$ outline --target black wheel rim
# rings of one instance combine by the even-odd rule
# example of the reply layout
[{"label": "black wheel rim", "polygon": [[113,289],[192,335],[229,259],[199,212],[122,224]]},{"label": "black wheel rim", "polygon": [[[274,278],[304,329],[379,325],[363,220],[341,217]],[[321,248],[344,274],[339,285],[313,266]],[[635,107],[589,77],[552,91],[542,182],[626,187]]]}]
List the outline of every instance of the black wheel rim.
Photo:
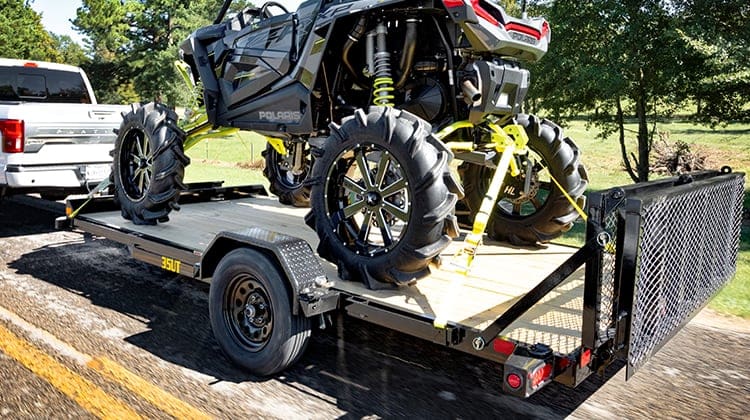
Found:
[{"label": "black wheel rim", "polygon": [[[543,158],[533,148],[529,147],[529,152],[525,155],[518,155],[516,161],[518,163],[520,174],[514,177],[509,174],[505,177],[500,195],[496,204],[496,211],[508,217],[515,218],[522,218],[531,216],[537,213],[546,205],[554,187],[548,167]],[[482,179],[482,191],[488,190],[492,175],[492,171],[484,169]]]},{"label": "black wheel rim", "polygon": [[408,228],[411,212],[411,191],[405,169],[401,164],[387,149],[375,144],[360,144],[339,154],[329,170],[326,180],[326,213],[334,226],[334,230],[345,247],[359,255],[374,256],[389,252],[398,245]]},{"label": "black wheel rim", "polygon": [[[302,186],[307,177],[310,165],[308,156],[304,156],[304,167],[299,173],[295,173],[292,169],[294,165],[292,153],[286,156],[281,156],[275,149],[271,148],[270,152],[272,155],[273,166],[272,170],[275,171],[275,178],[286,190],[294,190]],[[291,147],[287,143],[285,147]]]},{"label": "black wheel rim", "polygon": [[234,277],[230,282],[229,286],[225,289],[223,313],[225,322],[236,342],[250,351],[256,352],[262,349],[271,337],[273,325],[273,311],[271,301],[265,288],[258,282],[256,278],[248,274],[241,274]]},{"label": "black wheel rim", "polygon": [[128,132],[122,142],[120,157],[120,168],[121,178],[126,195],[133,201],[141,201],[146,195],[153,178],[153,155],[148,137],[140,129],[133,129]]}]

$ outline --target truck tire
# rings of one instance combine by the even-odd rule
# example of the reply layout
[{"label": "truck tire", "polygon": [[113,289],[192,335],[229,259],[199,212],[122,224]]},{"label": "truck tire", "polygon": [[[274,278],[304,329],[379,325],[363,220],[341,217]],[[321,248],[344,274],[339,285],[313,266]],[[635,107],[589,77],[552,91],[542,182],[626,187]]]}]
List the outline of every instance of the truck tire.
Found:
[{"label": "truck tire", "polygon": [[143,106],[133,106],[132,111],[124,115],[115,145],[113,167],[113,179],[115,187],[115,199],[120,205],[122,216],[136,224],[154,224],[167,221],[169,212],[178,208],[177,201],[181,190],[187,189],[183,183],[184,169],[191,162],[183,152],[183,143],[187,134],[176,125],[177,117],[176,113],[162,104],[150,103]]},{"label": "truck tire", "polygon": [[[579,216],[576,210],[560,190],[550,179],[550,175],[555,178],[576,203],[583,207],[583,195],[588,185],[588,177],[585,169],[580,160],[580,151],[571,139],[564,137],[562,128],[547,120],[531,115],[520,114],[516,118],[517,123],[524,127],[529,137],[528,147],[531,151],[528,162],[532,169],[529,193],[525,194],[526,171],[522,167],[520,176],[512,177],[509,173],[504,180],[501,193],[491,215],[487,230],[487,234],[494,239],[506,241],[516,245],[531,245],[548,242],[568,231]],[[465,193],[464,203],[469,210],[472,221],[488,188],[493,170],[482,166],[465,163],[459,167]]]},{"label": "truck tire", "polygon": [[310,320],[300,315],[293,315],[289,287],[274,262],[262,253],[248,248],[238,248],[226,254],[218,264],[209,288],[209,315],[213,334],[222,350],[232,362],[259,376],[268,376],[282,371],[297,361],[306,347],[311,335]]},{"label": "truck tire", "polygon": [[390,108],[372,107],[368,113],[358,109],[353,116],[344,119],[341,126],[331,124],[331,134],[313,168],[311,211],[306,218],[307,224],[316,229],[319,239],[318,253],[338,266],[342,278],[362,281],[370,288],[392,287],[396,285],[408,284],[429,273],[429,264],[446,247],[457,233],[453,214],[458,195],[448,187],[451,183],[456,190],[458,183],[444,179],[451,174],[447,168],[452,155],[431,133],[429,124],[410,113]]},{"label": "truck tire", "polygon": [[306,183],[311,171],[310,169],[311,163],[309,156],[309,147],[307,146],[306,154],[305,158],[306,166],[303,173],[295,175],[288,169],[283,157],[268,143],[266,150],[262,153],[265,159],[265,167],[263,173],[269,182],[269,186],[270,192],[276,195],[280,203],[297,207],[310,207],[310,186]]}]

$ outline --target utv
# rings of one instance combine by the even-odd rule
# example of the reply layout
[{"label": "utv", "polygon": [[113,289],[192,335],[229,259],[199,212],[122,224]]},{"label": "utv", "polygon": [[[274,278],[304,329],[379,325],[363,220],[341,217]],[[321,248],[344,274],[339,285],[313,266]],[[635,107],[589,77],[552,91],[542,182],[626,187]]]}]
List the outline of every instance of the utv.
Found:
[{"label": "utv", "polygon": [[[459,232],[456,206],[461,210],[472,229],[465,241],[467,268],[485,230],[490,237],[521,245],[547,242],[568,230],[580,214],[588,178],[576,146],[555,123],[521,112],[530,74],[519,63],[537,61],[547,52],[551,28],[543,18],[528,18],[524,10],[521,18],[510,17],[500,6],[485,0],[308,0],[292,13],[273,0],[258,8],[247,8],[225,20],[231,1],[225,1],[213,25],[198,29],[180,47],[184,76],[196,87],[198,104],[182,121],[166,106],[156,103],[135,107],[124,118],[114,153],[114,185],[123,216],[140,225],[167,221],[169,212],[177,207],[185,167],[190,163],[183,151],[204,138],[225,134],[229,130],[251,130],[268,137],[264,173],[281,203],[312,207],[305,221],[318,232],[320,255],[338,265],[341,277],[362,280],[371,288],[411,283],[426,273],[439,254]],[[462,162],[457,167],[449,165],[454,157]]]}]

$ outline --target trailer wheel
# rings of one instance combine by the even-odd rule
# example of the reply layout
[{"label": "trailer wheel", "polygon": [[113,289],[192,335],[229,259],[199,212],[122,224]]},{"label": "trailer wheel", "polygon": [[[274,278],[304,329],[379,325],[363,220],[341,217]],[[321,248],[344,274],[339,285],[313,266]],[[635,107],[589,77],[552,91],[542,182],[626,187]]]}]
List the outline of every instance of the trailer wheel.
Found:
[{"label": "trailer wheel", "polygon": [[393,287],[387,283],[404,284],[409,283],[429,273],[428,264],[451,242],[451,235],[455,235],[453,214],[457,197],[445,180],[448,164],[452,156],[449,151],[435,148],[429,124],[410,113],[389,108],[372,107],[368,113],[358,109],[354,116],[344,119],[341,126],[332,125],[332,134],[326,142],[322,156],[317,159],[313,169],[312,210],[306,222],[316,230],[320,239],[318,254],[338,265],[342,277],[365,282],[370,288]]},{"label": "trailer wheel", "polygon": [[[582,204],[582,196],[588,186],[588,176],[580,160],[580,151],[570,138],[564,137],[562,128],[547,120],[531,115],[517,115],[516,122],[524,127],[529,137],[529,155],[522,159],[521,174],[516,177],[507,175],[503,182],[503,189],[493,210],[487,229],[488,236],[498,240],[504,240],[516,245],[530,245],[548,242],[569,230],[579,215],[560,189],[552,181],[550,176],[554,177],[572,199]],[[469,210],[471,223],[489,186],[493,171],[483,166],[465,163],[459,167],[465,192],[464,203]]]},{"label": "trailer wheel", "polygon": [[123,217],[132,221],[136,224],[154,224],[165,221],[170,211],[178,207],[177,202],[181,190],[187,189],[183,183],[184,169],[191,162],[183,151],[183,144],[186,134],[176,124],[177,116],[174,111],[159,103],[150,103],[143,106],[134,106],[131,112],[124,115],[115,145],[113,168],[115,191],[115,199],[119,203]]},{"label": "trailer wheel", "polygon": [[213,333],[219,345],[231,361],[257,375],[266,376],[282,371],[297,361],[303,352],[311,334],[310,319],[292,313],[290,293],[285,280],[274,263],[262,253],[248,248],[239,248],[228,253],[219,263],[212,280],[209,293],[209,314]]},{"label": "trailer wheel", "polygon": [[266,150],[262,152],[265,160],[264,176],[268,179],[270,192],[277,196],[280,203],[297,207],[310,207],[310,186],[306,182],[311,172],[310,167],[312,163],[309,156],[309,146],[305,145],[303,152],[305,156],[303,158],[304,166],[298,173],[294,173],[293,169],[292,154],[288,157],[282,156],[268,143]]}]

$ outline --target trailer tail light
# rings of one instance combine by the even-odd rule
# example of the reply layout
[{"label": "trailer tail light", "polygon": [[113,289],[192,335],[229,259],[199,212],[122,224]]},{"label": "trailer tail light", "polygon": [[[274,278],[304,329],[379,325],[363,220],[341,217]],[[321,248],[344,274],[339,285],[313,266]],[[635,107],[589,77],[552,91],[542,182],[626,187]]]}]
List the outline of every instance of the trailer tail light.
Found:
[{"label": "trailer tail light", "polygon": [[551,378],[552,370],[552,363],[547,363],[528,374],[531,388],[535,389],[547,381]]},{"label": "trailer tail light", "polygon": [[25,145],[24,130],[24,120],[15,120],[5,119],[0,121],[0,139],[2,142],[2,151],[6,153],[20,153],[24,152]]},{"label": "trailer tail light", "polygon": [[521,376],[515,373],[510,373],[506,378],[506,382],[509,387],[515,390],[520,388],[523,384],[523,380]]}]

